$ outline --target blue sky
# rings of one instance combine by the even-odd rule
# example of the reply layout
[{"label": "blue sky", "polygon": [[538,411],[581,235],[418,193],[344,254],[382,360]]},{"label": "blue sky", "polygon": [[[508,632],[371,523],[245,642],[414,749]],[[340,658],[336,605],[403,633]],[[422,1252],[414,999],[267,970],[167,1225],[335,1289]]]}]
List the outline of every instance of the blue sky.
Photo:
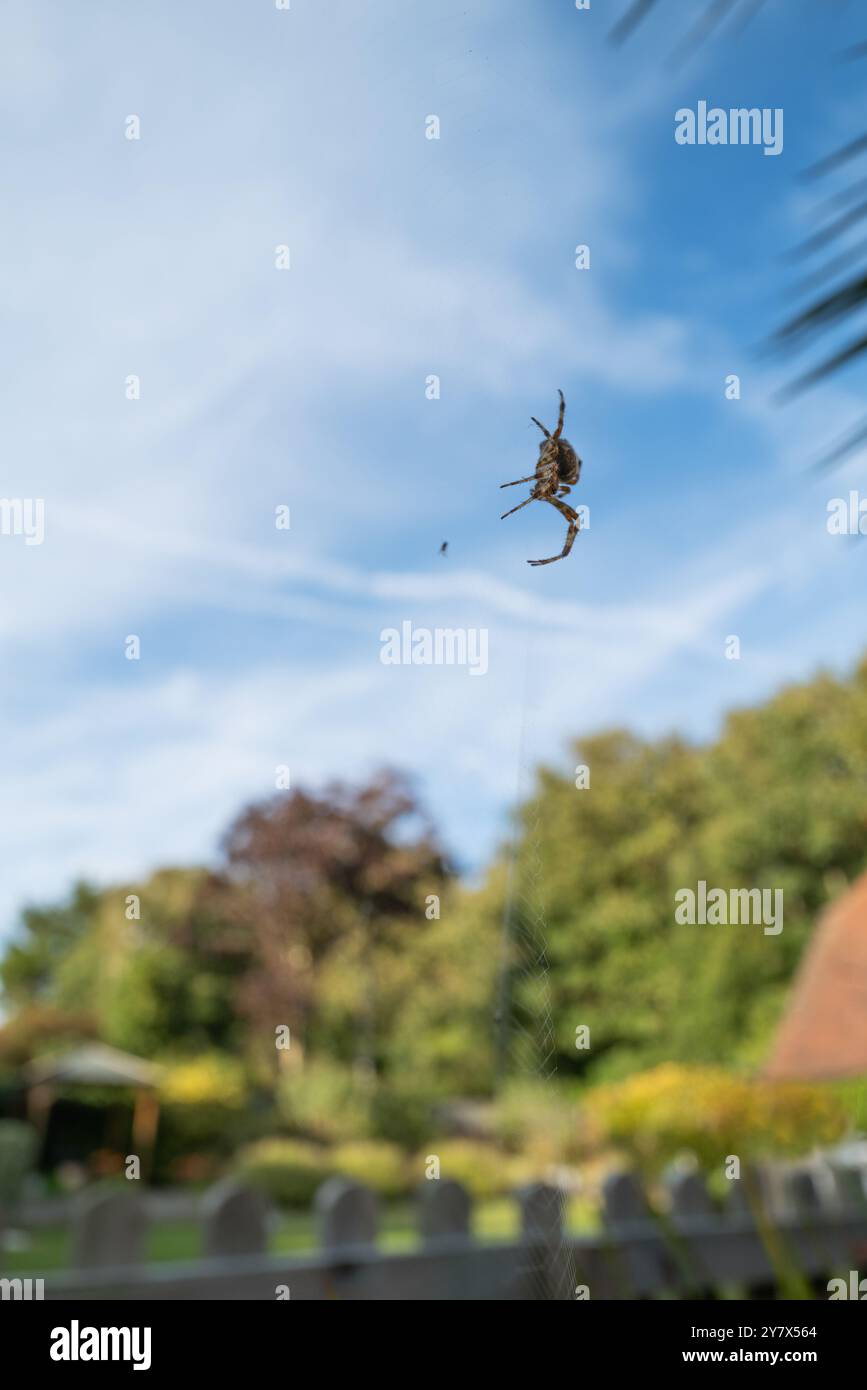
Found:
[{"label": "blue sky", "polygon": [[[770,397],[785,375],[755,349],[786,313],[784,252],[815,228],[825,190],[798,181],[802,168],[863,129],[862,71],[832,56],[861,35],[853,7],[772,3],[741,38],[723,35],[678,69],[666,61],[683,28],[683,6],[668,4],[618,52],[604,38],[623,5],[594,0],[588,13],[563,0],[294,0],[286,12],[265,1],[73,7],[11,0],[0,19],[0,116],[2,120],[3,496],[45,498],[45,544],[0,536],[3,873],[0,930],[9,930],[22,902],[59,897],[77,876],[122,883],[163,864],[206,861],[240,805],[273,792],[276,765],[289,764],[294,785],[360,777],[386,762],[411,770],[451,849],[471,871],[486,862],[539,758],[570,771],[569,739],[611,724],[709,738],[724,713],[824,664],[843,670],[865,647],[861,547],[826,534],[826,504],[862,477],[858,459],[829,477],[806,472],[813,455],[861,415],[858,370],[780,410]],[[500,483],[532,472],[539,438],[529,415],[554,423],[558,386],[568,398],[567,434],[585,461],[577,493],[591,517],[568,562],[534,570],[525,561],[559,550],[565,528],[550,508],[529,507],[502,523]],[[784,108],[784,152],[772,159],[753,147],[681,147],[674,142],[674,111],[699,102]],[[460,668],[383,666],[379,634],[408,620],[418,627],[487,628],[490,670],[480,679]],[[725,400],[724,378],[741,374],[742,399]],[[591,245],[591,270],[574,269],[576,244]],[[291,247],[291,270],[274,269],[274,246]],[[141,660],[125,660],[126,635],[141,637]],[[291,506],[291,530],[275,530],[277,505]],[[739,663],[723,657],[730,633],[743,643]],[[127,375],[141,377],[141,400],[125,399]],[[441,118],[441,140],[424,139],[429,114]],[[441,377],[441,399],[425,398],[428,375]],[[138,142],[123,135],[129,114],[142,122]]]}]

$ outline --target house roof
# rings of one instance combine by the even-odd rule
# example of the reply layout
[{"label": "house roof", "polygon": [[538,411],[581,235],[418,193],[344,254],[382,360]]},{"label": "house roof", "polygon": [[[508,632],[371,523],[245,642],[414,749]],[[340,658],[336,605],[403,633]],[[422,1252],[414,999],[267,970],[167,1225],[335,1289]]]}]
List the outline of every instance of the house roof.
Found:
[{"label": "house roof", "polygon": [[789,1002],[777,1032],[763,1073],[770,1079],[829,1080],[867,1074],[867,874],[863,874],[820,918],[795,980]]},{"label": "house roof", "polygon": [[60,1084],[69,1083],[142,1087],[155,1087],[159,1082],[159,1068],[143,1059],[99,1043],[81,1045],[63,1053],[37,1059],[26,1068],[28,1082],[33,1085],[50,1082]]}]

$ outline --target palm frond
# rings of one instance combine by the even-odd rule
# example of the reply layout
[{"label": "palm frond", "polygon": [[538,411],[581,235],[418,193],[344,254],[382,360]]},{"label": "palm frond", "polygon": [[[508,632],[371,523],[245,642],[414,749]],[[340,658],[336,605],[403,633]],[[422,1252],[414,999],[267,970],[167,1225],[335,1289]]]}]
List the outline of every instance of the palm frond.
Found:
[{"label": "palm frond", "polygon": [[738,21],[734,31],[736,34],[740,34],[755,17],[766,2],[766,0],[746,0],[743,8],[736,17]]},{"label": "palm frond", "polygon": [[647,15],[657,2],[657,0],[634,0],[627,12],[609,33],[609,41],[615,44],[621,44],[627,40],[635,29]]},{"label": "palm frond", "polygon": [[740,0],[710,0],[708,6],[675,50],[673,60],[677,63],[682,63],[706,41],[723,22]]},{"label": "palm frond", "polygon": [[[823,290],[814,301],[793,315],[773,334],[769,345],[777,350],[798,351],[840,328],[867,305],[867,271],[864,267],[867,242],[861,241],[837,251],[822,264],[803,276],[793,289],[794,294],[814,293],[839,274],[849,274],[843,283]],[[820,212],[831,219],[786,255],[788,260],[801,261],[831,247],[867,218],[867,177],[851,182],[849,187],[828,196]],[[674,53],[680,60],[690,55],[731,18],[740,32],[758,13],[767,0],[707,0]],[[859,336],[834,351],[780,393],[786,398],[796,395],[867,353],[867,337]],[[867,132],[809,166],[801,176],[806,181],[818,180],[848,166],[867,151]],[[611,42],[623,44],[654,8],[662,9],[657,0],[633,0],[610,33]],[[867,58],[867,42],[852,45],[836,56],[846,62]],[[832,455],[837,458],[861,442],[860,433],[857,442],[841,445]]]},{"label": "palm frond", "polygon": [[[697,49],[732,14],[737,21],[736,32],[741,32],[765,4],[767,0],[707,0],[706,8],[674,53],[675,59],[681,61]],[[610,31],[609,41],[620,46],[627,41],[635,30],[657,4],[657,0],[633,0],[626,12]]]},{"label": "palm frond", "polygon": [[797,259],[807,256],[824,247],[862,220],[867,216],[867,199],[824,228],[814,234],[788,253],[790,258]]},{"label": "palm frond", "polygon": [[[801,281],[801,288],[812,279],[813,285],[860,261],[861,267],[842,284],[823,294],[780,327],[772,338],[773,345],[781,349],[797,349],[812,342],[821,334],[838,328],[867,305],[867,273],[862,264],[867,243],[862,241],[853,246],[848,246],[816,270],[807,282]],[[803,374],[780,393],[782,399],[790,399],[851,363],[867,350],[867,337],[858,337],[833,353],[817,366]],[[862,200],[833,220],[789,253],[790,258],[802,259],[828,247],[867,217],[867,200]],[[852,161],[867,150],[867,135],[857,138],[807,170],[804,177],[811,179],[824,177]],[[862,179],[832,197],[824,206],[849,202],[863,191],[866,181]]]},{"label": "palm frond", "polygon": [[867,255],[867,239],[858,242],[842,251],[793,284],[792,293],[796,295],[804,294],[845,269],[854,262]]},{"label": "palm frond", "polygon": [[820,205],[818,210],[820,214],[824,211],[833,209],[852,202],[863,194],[867,193],[867,176],[827,197],[824,204]]},{"label": "palm frond", "polygon": [[859,449],[861,445],[867,444],[867,416],[857,426],[825,455],[813,465],[815,470],[826,469],[839,463],[845,458]]},{"label": "palm frond", "polygon": [[774,336],[774,342],[779,347],[791,346],[796,340],[832,326],[841,319],[849,316],[867,302],[867,271],[857,278],[810,306],[783,325]]},{"label": "palm frond", "polygon": [[804,374],[778,394],[781,400],[791,399],[809,387],[816,384],[863,354],[867,349],[867,335],[863,335],[835,353],[817,367]]},{"label": "palm frond", "polygon": [[823,176],[828,173],[832,172],[843,164],[867,150],[867,134],[864,134],[808,168],[802,176],[805,180]]}]

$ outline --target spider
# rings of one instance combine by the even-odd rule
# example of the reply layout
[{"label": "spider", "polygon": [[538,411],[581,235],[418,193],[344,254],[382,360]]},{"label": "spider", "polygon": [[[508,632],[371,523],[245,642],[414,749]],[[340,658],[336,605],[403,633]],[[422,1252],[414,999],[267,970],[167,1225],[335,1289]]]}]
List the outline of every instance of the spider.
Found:
[{"label": "spider", "polygon": [[565,414],[565,399],[561,389],[558,425],[553,435],[534,417],[530,417],[546,437],[539,447],[539,457],[534,475],[501,485],[503,488],[530,481],[535,483],[529,498],[503,515],[502,520],[535,500],[547,501],[567,519],[568,529],[562,553],[545,559],[527,561],[532,566],[544,565],[566,557],[570,552],[580,526],[578,513],[560,499],[571,492],[571,485],[576,484],[580,478],[581,461],[569,442],[561,437]]}]

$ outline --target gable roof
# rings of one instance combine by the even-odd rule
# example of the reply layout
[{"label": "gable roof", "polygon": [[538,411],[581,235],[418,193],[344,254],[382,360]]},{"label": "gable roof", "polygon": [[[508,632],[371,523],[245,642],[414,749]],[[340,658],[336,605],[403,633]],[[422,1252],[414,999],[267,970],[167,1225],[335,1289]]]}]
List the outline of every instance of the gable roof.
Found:
[{"label": "gable roof", "polygon": [[770,1079],[821,1081],[867,1074],[867,874],[863,874],[820,918],[799,969],[788,1004],[776,1034],[763,1074]]}]

